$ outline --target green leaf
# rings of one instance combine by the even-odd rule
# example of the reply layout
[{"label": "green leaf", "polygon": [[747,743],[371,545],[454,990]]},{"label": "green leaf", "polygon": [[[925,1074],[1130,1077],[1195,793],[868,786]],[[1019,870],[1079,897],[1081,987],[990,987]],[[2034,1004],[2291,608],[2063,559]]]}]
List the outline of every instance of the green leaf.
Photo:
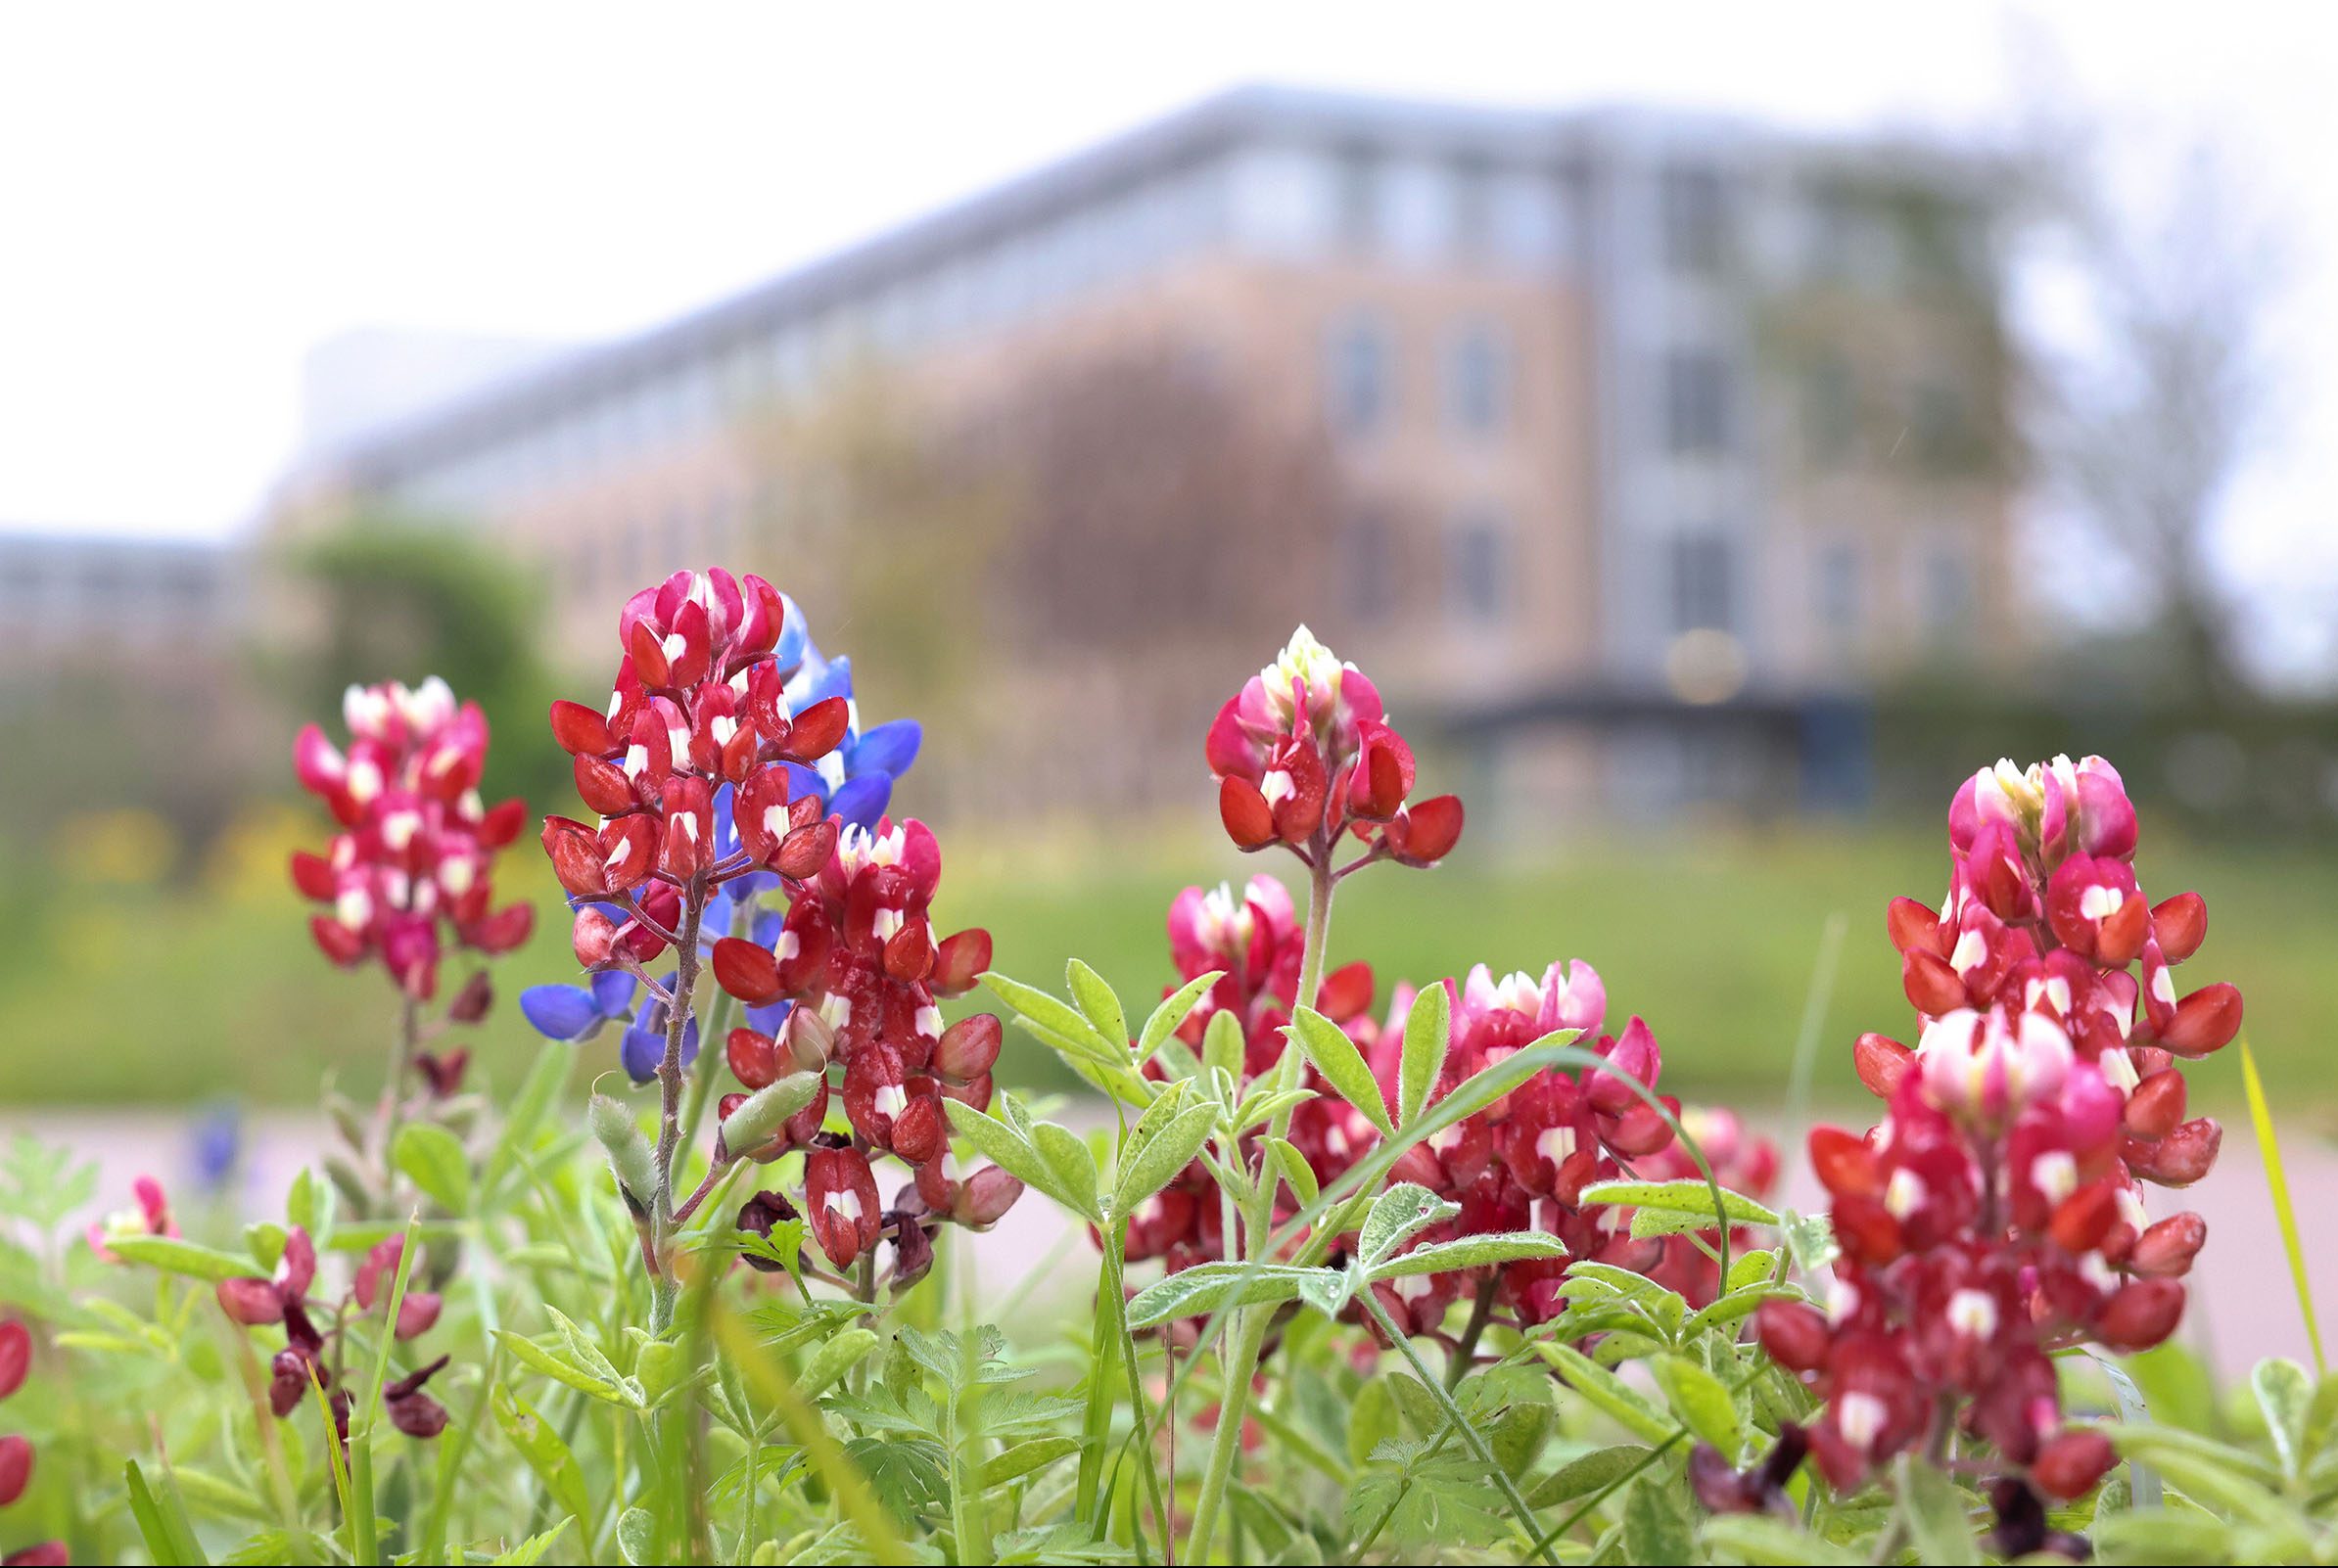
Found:
[{"label": "green leaf", "polygon": [[1715,1215],[1712,1187],[1700,1176],[1666,1181],[1610,1180],[1592,1183],[1584,1188],[1579,1201],[1584,1205],[1626,1205],[1694,1217],[1703,1221],[1703,1228],[1719,1228],[1723,1218],[1733,1224],[1779,1225],[1780,1215],[1755,1200],[1725,1188],[1720,1189],[1721,1214]]},{"label": "green leaf", "polygon": [[1232,1011],[1222,1009],[1212,1014],[1205,1029],[1201,1059],[1203,1071],[1223,1071],[1231,1080],[1239,1081],[1245,1052],[1245,1044],[1239,1021]]},{"label": "green leaf", "polygon": [[213,1281],[252,1277],[264,1273],[250,1256],[240,1257],[175,1237],[153,1235],[108,1237],[107,1248],[123,1261],[155,1268],[165,1272]]},{"label": "green leaf", "polygon": [[592,1511],[591,1496],[567,1443],[517,1394],[499,1381],[491,1391],[490,1405],[499,1429],[533,1470],[554,1501],[578,1519],[581,1527]]},{"label": "green leaf", "polygon": [[1041,990],[993,972],[980,978],[1038,1038],[1067,1057],[1102,1064],[1124,1065],[1128,1059],[1127,1040],[1109,1041],[1098,1032],[1085,1016],[1074,1007]]},{"label": "green leaf", "polygon": [[624,1510],[617,1523],[616,1536],[620,1552],[625,1562],[634,1568],[644,1568],[655,1561],[655,1519],[648,1509],[637,1505]]},{"label": "green leaf", "polygon": [[1100,1222],[1103,1217],[1098,1198],[1099,1175],[1095,1159],[1085,1141],[1064,1128],[1042,1121],[1033,1128],[1033,1141],[1038,1155],[1054,1177],[1059,1193],[1072,1210],[1092,1221]]},{"label": "green leaf", "polygon": [[1921,1563],[1955,1565],[1978,1564],[1981,1558],[1971,1526],[1969,1499],[1944,1472],[1911,1454],[1902,1454],[1896,1464],[1900,1504],[1910,1540]]},{"label": "green leaf", "polygon": [[955,1130],[987,1159],[1068,1209],[1085,1214],[1094,1203],[1093,1188],[1085,1198],[1075,1198],[1063,1184],[1051,1163],[1042,1158],[1035,1146],[1006,1123],[955,1099],[944,1098],[943,1104]]},{"label": "green leaf", "polygon": [[1359,1535],[1387,1517],[1384,1535],[1420,1557],[1433,1549],[1488,1545],[1503,1539],[1509,1528],[1479,1461],[1465,1452],[1433,1452],[1427,1442],[1397,1438],[1380,1442],[1371,1453],[1372,1464],[1359,1475],[1348,1496],[1345,1512],[1351,1530]]},{"label": "green leaf", "polygon": [[1246,1306],[1277,1303],[1296,1298],[1307,1281],[1314,1276],[1335,1275],[1335,1270],[1300,1268],[1287,1265],[1211,1262],[1179,1271],[1146,1288],[1129,1304],[1128,1318],[1132,1329],[1148,1328],[1178,1317],[1204,1314],[1226,1306]]},{"label": "green leaf", "polygon": [[2284,1243],[2295,1290],[2318,1375],[2328,1376],[2328,1368],[2313,1300],[2305,1253],[2299,1233],[2272,1119],[2250,1046],[2245,1038],[2240,1043],[2243,1083],[2269,1192]]},{"label": "green leaf", "polygon": [[1603,1491],[1647,1461],[1655,1451],[1643,1445],[1627,1444],[1599,1449],[1569,1461],[1537,1484],[1527,1495],[1528,1503],[1538,1510]]},{"label": "green leaf", "polygon": [[1676,1355],[1663,1355],[1651,1359],[1651,1371],[1672,1409],[1690,1431],[1715,1449],[1734,1465],[1740,1459],[1746,1439],[1736,1405],[1727,1387],[1707,1369]]},{"label": "green leaf", "polygon": [[1442,1199],[1419,1183],[1403,1182],[1390,1187],[1374,1202],[1359,1229],[1358,1259],[1367,1269],[1376,1268],[1426,1228],[1459,1213],[1459,1205]]},{"label": "green leaf", "polygon": [[1701,1535],[1707,1547],[1747,1564],[1777,1565],[1781,1568],[1803,1564],[1823,1565],[1827,1568],[1847,1568],[1863,1563],[1866,1559],[1812,1531],[1803,1530],[1786,1521],[1759,1514],[1732,1514],[1709,1518]]},{"label": "green leaf", "polygon": [[1010,1446],[981,1462],[973,1471],[974,1484],[981,1488],[990,1488],[1024,1476],[1078,1452],[1081,1445],[1078,1439],[1066,1436],[1052,1436],[1029,1439]]},{"label": "green leaf", "polygon": [[1103,1039],[1114,1042],[1125,1050],[1132,1040],[1123,1006],[1109,985],[1090,966],[1075,957],[1068,960],[1066,972],[1067,987],[1082,1014]]},{"label": "green leaf", "polygon": [[1494,1265],[1528,1259],[1552,1259],[1566,1257],[1566,1249],[1557,1236],[1545,1232],[1523,1231],[1473,1235],[1420,1247],[1369,1267],[1369,1276],[1374,1282],[1398,1277]]},{"label": "green leaf", "polygon": [[530,1568],[543,1561],[568,1529],[570,1521],[563,1519],[551,1529],[531,1537],[516,1546],[488,1560],[501,1568]]},{"label": "green leaf", "polygon": [[1832,1266],[1840,1250],[1834,1238],[1830,1218],[1823,1214],[1803,1216],[1789,1210],[1781,1216],[1781,1230],[1790,1255],[1796,1267],[1804,1273],[1817,1273]]},{"label": "green leaf", "polygon": [[1754,1250],[1741,1255],[1734,1260],[1725,1286],[1725,1292],[1735,1292],[1770,1280],[1776,1273],[1776,1254],[1769,1250]]},{"label": "green leaf", "polygon": [[1203,995],[1223,977],[1224,971],[1212,971],[1191,981],[1161,1001],[1147,1018],[1139,1036],[1136,1058],[1140,1063],[1150,1060],[1175,1035]]},{"label": "green leaf", "polygon": [[1205,1103],[1180,1112],[1168,1125],[1138,1147],[1117,1175],[1111,1209],[1116,1216],[1126,1216],[1168,1184],[1188,1166],[1209,1138],[1217,1123],[1218,1109]]},{"label": "green leaf", "polygon": [[2269,1435],[2285,1471],[2293,1482],[2312,1456],[2307,1446],[2308,1417],[2314,1399],[2314,1384],[2302,1366],[2286,1359],[2272,1358],[2260,1361],[2251,1374],[2251,1387],[2266,1417]]},{"label": "green leaf", "polygon": [[1386,1136],[1396,1132],[1379,1084],[1352,1039],[1336,1025],[1309,1006],[1298,1007],[1286,1034],[1331,1085]]},{"label": "green leaf", "polygon": [[1535,1344],[1536,1353],[1559,1371],[1572,1389],[1634,1435],[1652,1443],[1664,1444],[1674,1440],[1676,1422],[1613,1372],[1567,1345],[1545,1341]]},{"label": "green leaf", "polygon": [[1266,1146],[1277,1168],[1302,1205],[1314,1203],[1320,1195],[1320,1183],[1304,1157],[1288,1139],[1270,1137],[1266,1138]]},{"label": "green leaf", "polygon": [[1410,1127],[1429,1103],[1448,1051],[1450,1036],[1450,1001],[1444,985],[1434,985],[1417,993],[1407,1017],[1399,1074],[1399,1124]]},{"label": "green leaf", "polygon": [[571,1388],[610,1404],[638,1408],[640,1404],[621,1380],[586,1369],[568,1357],[544,1347],[509,1329],[496,1329],[495,1334],[498,1343],[523,1364]]},{"label": "green leaf", "polygon": [[811,1358],[797,1381],[797,1392],[806,1400],[817,1399],[839,1380],[880,1343],[879,1336],[869,1329],[856,1326],[839,1331],[826,1341]]},{"label": "green leaf", "polygon": [[1626,1560],[1641,1564],[1676,1564],[1688,1562],[1692,1555],[1692,1536],[1686,1492],[1656,1475],[1646,1475],[1632,1486],[1623,1508],[1623,1541]]},{"label": "green leaf", "polygon": [[[862,1437],[845,1444],[844,1452],[865,1477],[867,1485],[894,1517],[906,1523],[915,1523],[920,1514],[940,1507],[949,1499],[948,1453],[942,1445],[930,1439]],[[858,1554],[840,1560],[861,1560]]]},{"label": "green leaf", "polygon": [[166,1468],[161,1473],[161,1497],[156,1497],[135,1460],[125,1461],[125,1482],[133,1516],[156,1561],[199,1565],[209,1563]]},{"label": "green leaf", "polygon": [[415,1122],[400,1128],[394,1148],[394,1164],[414,1181],[418,1188],[448,1213],[459,1216],[469,1214],[471,1203],[471,1176],[469,1160],[461,1142],[453,1133],[433,1124]]}]

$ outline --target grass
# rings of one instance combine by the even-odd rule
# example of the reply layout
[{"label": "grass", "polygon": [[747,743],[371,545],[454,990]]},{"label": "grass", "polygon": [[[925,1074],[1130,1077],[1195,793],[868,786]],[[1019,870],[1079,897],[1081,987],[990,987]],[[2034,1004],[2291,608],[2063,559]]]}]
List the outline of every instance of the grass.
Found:
[{"label": "grass", "polygon": [[[1860,1029],[1905,1035],[1911,1020],[1882,928],[1884,902],[1897,893],[1938,899],[1947,861],[1938,829],[1796,825],[1763,830],[1703,828],[1599,837],[1504,866],[1487,841],[1431,874],[1380,867],[1343,889],[1332,935],[1333,963],[1369,957],[1383,979],[1428,980],[1484,960],[1499,972],[1580,955],[1602,970],[1617,1016],[1644,1013],[1666,1050],[1665,1087],[1692,1097],[1774,1101],[1782,1096],[1826,919],[1841,911],[1850,923],[1826,1013],[1812,1093],[1822,1102],[1856,1095],[1847,1045]],[[280,882],[284,832],[251,834],[197,889],[51,881],[42,900],[14,899],[0,915],[0,1062],[11,1104],[312,1103],[320,1073],[333,1072],[360,1097],[376,1085],[395,1011],[378,973],[334,971],[309,946],[304,907]],[[1058,990],[1067,956],[1094,963],[1137,1013],[1169,981],[1162,914],[1179,886],[1283,868],[1276,857],[1242,858],[1221,843],[1146,841],[1132,848],[1068,837],[974,851],[965,828],[950,835],[942,922],[989,925],[1000,970]],[[2251,1037],[2275,1102],[2337,1110],[2315,1055],[2338,1026],[2338,992],[2324,978],[2338,935],[2338,857],[2188,843],[2148,832],[2141,872],[2156,897],[2195,887],[2211,905],[2211,938],[2183,980],[2231,979],[2247,994]],[[505,1004],[478,1035],[476,1057],[491,1078],[516,1083],[529,1043],[512,999],[523,986],[573,974],[553,887],[525,844],[504,881],[550,915],[530,947],[500,966]],[[2195,1075],[2195,1098],[2213,1106],[2239,1106],[2238,1065],[2219,1060]],[[1005,1074],[1047,1077],[1042,1052],[1015,1039]],[[583,1048],[614,1067],[614,1034]]]}]

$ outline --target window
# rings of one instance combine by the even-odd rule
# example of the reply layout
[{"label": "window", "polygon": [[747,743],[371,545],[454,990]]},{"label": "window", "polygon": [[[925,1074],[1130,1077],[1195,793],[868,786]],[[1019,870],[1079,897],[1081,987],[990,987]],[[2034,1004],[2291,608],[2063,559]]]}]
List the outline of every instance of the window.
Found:
[{"label": "window", "polygon": [[1667,170],[1661,178],[1660,205],[1665,263],[1678,272],[1708,275],[1726,266],[1729,248],[1727,194],[1720,175],[1709,167],[1677,167]]},{"label": "window", "polygon": [[1674,632],[1707,628],[1733,631],[1735,625],[1735,563],[1732,542],[1714,530],[1683,533],[1671,540],[1671,606]]},{"label": "window", "polygon": [[1936,641],[1959,637],[1967,629],[1974,615],[1976,590],[1973,569],[1965,551],[1951,543],[1943,542],[1931,546],[1923,556],[1920,611],[1926,631]]},{"label": "window", "polygon": [[1725,451],[1730,443],[1730,392],[1728,368],[1716,354],[1702,350],[1679,350],[1670,355],[1663,370],[1667,449],[1678,455],[1711,455]]},{"label": "window", "polygon": [[1456,522],[1448,537],[1450,596],[1454,615],[1465,620],[1498,620],[1508,611],[1510,572],[1508,529],[1501,519],[1486,513],[1473,513]]},{"label": "window", "polygon": [[1507,421],[1510,359],[1497,328],[1483,322],[1459,331],[1448,346],[1446,374],[1446,403],[1449,424],[1457,431],[1482,436],[1498,432]]},{"label": "window", "polygon": [[1336,331],[1330,346],[1328,372],[1328,415],[1334,431],[1347,436],[1367,435],[1384,426],[1391,412],[1392,398],[1389,354],[1385,335],[1376,321],[1357,318]]},{"label": "window", "polygon": [[1820,466],[1839,464],[1850,455],[1857,436],[1857,396],[1853,371],[1842,355],[1827,351],[1814,359],[1805,372],[1802,422],[1806,457]]},{"label": "window", "polygon": [[1359,617],[1373,618],[1387,614],[1397,607],[1397,579],[1394,537],[1386,514],[1376,508],[1357,513],[1349,522],[1344,555],[1351,606]]},{"label": "window", "polygon": [[1839,542],[1822,547],[1816,559],[1813,596],[1818,619],[1830,630],[1840,635],[1854,632],[1858,627],[1861,610],[1859,552],[1853,544]]},{"label": "window", "polygon": [[1952,471],[1972,464],[1979,444],[1958,387],[1946,381],[1933,378],[1916,387],[1912,395],[1911,438],[1918,461],[1934,471]]},{"label": "window", "polygon": [[1483,160],[1466,157],[1453,167],[1449,186],[1452,205],[1451,232],[1456,252],[1467,257],[1480,256],[1489,250],[1492,234],[1492,171]]},{"label": "window", "polygon": [[1354,250],[1370,250],[1377,246],[1379,236],[1380,166],[1379,159],[1368,149],[1350,148],[1338,154],[1337,226],[1341,243]]}]

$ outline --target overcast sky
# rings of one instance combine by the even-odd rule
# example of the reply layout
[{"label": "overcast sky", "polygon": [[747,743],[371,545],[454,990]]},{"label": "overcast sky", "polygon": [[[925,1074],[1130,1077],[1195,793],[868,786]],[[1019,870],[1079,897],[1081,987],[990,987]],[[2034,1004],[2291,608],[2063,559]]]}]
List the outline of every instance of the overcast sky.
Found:
[{"label": "overcast sky", "polygon": [[1642,5],[1323,4],[743,6],[440,5],[23,6],[0,11],[0,526],[220,535],[247,521],[295,441],[298,362],[311,344],[352,326],[408,326],[585,339],[646,325],[1236,81],[1262,80],[1533,105],[1631,101],[1742,111],[1790,124],[2001,130],[2023,54],[2048,38],[2085,97],[2135,123],[2216,124],[2288,232],[2294,279],[2283,304],[2289,400],[2284,437],[2235,495],[2223,544],[2233,573],[2287,594],[2337,594],[2338,294],[2325,265],[2338,252],[2338,52],[2312,8],[2236,2],[2158,27],[2135,6]]}]

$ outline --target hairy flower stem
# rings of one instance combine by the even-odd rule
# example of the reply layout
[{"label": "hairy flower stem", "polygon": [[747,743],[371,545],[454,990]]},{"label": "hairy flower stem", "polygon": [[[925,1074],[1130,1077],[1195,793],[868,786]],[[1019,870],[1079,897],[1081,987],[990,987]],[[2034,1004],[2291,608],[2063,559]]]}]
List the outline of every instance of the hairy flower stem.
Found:
[{"label": "hairy flower stem", "polygon": [[661,1129],[656,1150],[656,1186],[650,1216],[660,1266],[652,1281],[651,1335],[661,1338],[672,1325],[678,1286],[669,1263],[676,1224],[672,1174],[679,1142],[682,1090],[682,1053],[699,967],[698,937],[708,890],[702,883],[696,883],[685,893],[681,924],[675,946],[678,965],[669,1011],[665,1052],[658,1071],[661,1093]]},{"label": "hairy flower stem", "polygon": [[1490,1319],[1495,1297],[1500,1285],[1500,1274],[1491,1272],[1479,1286],[1470,1317],[1459,1340],[1452,1345],[1444,1384],[1449,1391],[1456,1389],[1471,1368],[1477,1344]]},{"label": "hairy flower stem", "polygon": [[[1253,1381],[1275,1312],[1270,1306],[1238,1312],[1230,1325],[1219,1414],[1187,1550],[1189,1562],[1206,1562],[1239,1446]],[[1319,830],[1307,855],[1310,871],[1310,899],[1296,993],[1300,1005],[1313,1006],[1320,987],[1337,874],[1331,864],[1333,844]],[[1270,1241],[1275,1184],[1262,1145],[1260,1170],[1242,1230],[1248,1262],[1264,1261]],[[1297,1088],[1304,1069],[1301,1052],[1287,1044],[1275,1068],[1277,1091]],[[1275,1116],[1268,1131],[1275,1138],[1286,1137],[1292,1111],[1287,1107]]]},{"label": "hairy flower stem", "polygon": [[402,994],[399,1026],[393,1039],[377,1118],[381,1132],[380,1154],[386,1192],[396,1170],[394,1148],[399,1128],[405,1092],[421,1033],[420,1002],[410,994]]}]

